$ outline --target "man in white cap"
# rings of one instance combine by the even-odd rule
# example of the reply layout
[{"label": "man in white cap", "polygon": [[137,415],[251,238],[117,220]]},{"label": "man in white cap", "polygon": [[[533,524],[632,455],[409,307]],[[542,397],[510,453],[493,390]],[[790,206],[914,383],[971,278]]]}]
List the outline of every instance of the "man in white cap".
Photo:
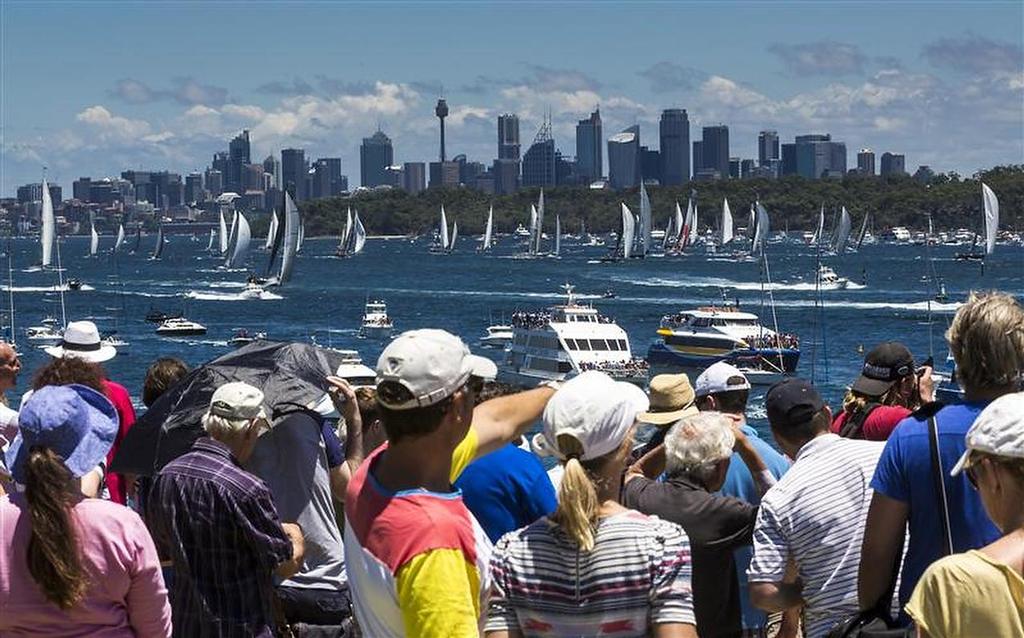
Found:
[{"label": "man in white cap", "polygon": [[466,345],[457,337],[443,330],[408,331],[387,345],[377,363],[377,396],[388,441],[362,462],[349,484],[345,508],[345,560],[356,618],[365,635],[384,638],[412,635],[431,638],[478,635],[482,603],[489,588],[487,564],[491,546],[482,528],[470,514],[452,483],[472,460],[517,439],[541,414],[553,390],[545,387],[487,401],[474,408],[474,398],[486,379],[494,377],[498,369],[491,360],[472,355]]},{"label": "man in white cap", "polygon": [[[790,465],[789,461],[760,436],[754,428],[747,424],[746,413],[751,385],[746,377],[738,368],[721,360],[709,367],[697,377],[695,385],[696,405],[702,411],[713,411],[721,413],[731,418],[759,455],[776,481],[781,478]],[[746,572],[752,557],[752,548],[748,545],[735,550],[734,555],[743,627],[744,631],[755,635],[766,626],[768,619],[766,614],[751,604]],[[734,452],[720,493],[737,498],[754,506],[760,505],[761,494],[750,472],[738,453]],[[782,630],[784,635],[791,631],[795,634],[799,621],[798,611],[784,614]]]},{"label": "man in white cap", "polygon": [[270,491],[264,482],[240,466],[251,456],[259,437],[271,427],[263,406],[264,394],[258,389],[243,382],[231,382],[218,387],[201,422],[208,436],[197,439],[190,452],[168,463],[156,476],[151,490],[146,518],[161,556],[172,560],[173,576],[170,583],[174,636],[244,635],[271,638],[275,620],[272,575],[285,580],[296,573],[303,563],[304,545],[300,526],[281,522]]}]

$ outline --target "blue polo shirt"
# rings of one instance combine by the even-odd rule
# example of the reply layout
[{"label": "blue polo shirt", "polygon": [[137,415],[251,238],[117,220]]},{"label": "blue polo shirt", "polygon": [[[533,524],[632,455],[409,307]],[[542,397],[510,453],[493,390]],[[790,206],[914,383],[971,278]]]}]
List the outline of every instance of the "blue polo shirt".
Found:
[{"label": "blue polo shirt", "polygon": [[[753,554],[751,545],[733,551],[741,604],[742,622],[743,629],[751,629],[765,627],[767,620],[766,614],[751,604],[746,572]],[[720,493],[732,496],[757,506],[761,499],[760,495],[749,471],[739,454],[733,453],[724,483]],[[787,458],[776,450],[766,441],[761,438],[753,427],[745,424],[740,428],[745,434],[772,474],[778,479],[788,470],[790,463]]]},{"label": "blue polo shirt", "polygon": [[506,533],[526,526],[555,511],[557,504],[555,490],[541,462],[535,455],[512,444],[509,444],[470,463],[456,481],[455,486],[462,491],[464,503],[480,524],[492,542],[496,542]]},{"label": "blue polo shirt", "polygon": [[[900,422],[886,443],[871,484],[873,490],[909,506],[909,538],[899,591],[901,607],[905,605],[926,568],[943,555],[941,523],[931,464],[928,421],[912,415]],[[990,544],[1002,536],[985,512],[979,493],[970,484],[965,472],[953,478],[949,473],[966,449],[965,434],[987,403],[972,402],[945,406],[936,413],[939,444],[939,453],[948,501],[953,548],[954,552],[963,552]]]}]

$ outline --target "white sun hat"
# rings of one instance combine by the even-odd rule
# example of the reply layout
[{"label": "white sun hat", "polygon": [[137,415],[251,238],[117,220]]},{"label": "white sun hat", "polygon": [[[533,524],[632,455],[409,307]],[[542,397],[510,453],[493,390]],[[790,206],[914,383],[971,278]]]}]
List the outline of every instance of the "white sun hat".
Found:
[{"label": "white sun hat", "polygon": [[97,327],[93,321],[76,321],[68,324],[64,331],[62,342],[55,346],[45,348],[46,353],[55,358],[74,357],[94,363],[101,363],[111,359],[118,353],[114,347],[101,341]]}]

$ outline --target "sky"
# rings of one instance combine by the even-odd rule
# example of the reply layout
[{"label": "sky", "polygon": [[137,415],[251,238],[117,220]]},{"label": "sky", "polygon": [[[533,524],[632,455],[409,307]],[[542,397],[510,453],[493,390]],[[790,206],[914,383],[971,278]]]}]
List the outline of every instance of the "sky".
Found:
[{"label": "sky", "polygon": [[359,142],[380,128],[393,140],[396,162],[437,160],[439,130],[432,109],[442,91],[450,107],[446,141],[449,157],[461,153],[488,165],[496,155],[496,118],[504,112],[518,113],[524,153],[549,111],[557,148],[575,156],[575,124],[599,104],[606,138],[629,125],[640,124],[642,144],[657,148],[657,121],[662,108],[686,108],[694,140],[703,125],[728,124],[732,156],[757,157],[757,131],[774,128],[784,143],[799,134],[827,133],[846,144],[851,167],[860,148],[904,153],[909,171],[921,164],[966,175],[999,164],[1024,162],[1024,2],[373,2],[65,2],[0,0],[0,195],[11,197],[19,184],[38,182],[43,170],[70,195],[71,182],[80,176],[115,176],[125,169],[202,171],[241,129],[250,129],[254,162],[288,147],[306,148],[307,158],[339,157],[353,187],[359,184]]}]

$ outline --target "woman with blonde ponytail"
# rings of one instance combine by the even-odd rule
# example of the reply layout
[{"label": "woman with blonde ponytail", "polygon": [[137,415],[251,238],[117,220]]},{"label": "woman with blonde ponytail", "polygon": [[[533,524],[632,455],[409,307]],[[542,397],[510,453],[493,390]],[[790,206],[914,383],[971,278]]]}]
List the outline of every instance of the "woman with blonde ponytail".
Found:
[{"label": "woman with blonde ponytail", "polygon": [[677,525],[624,508],[618,503],[622,475],[629,459],[636,416],[648,408],[647,397],[636,386],[616,382],[603,373],[590,370],[568,381],[549,402],[543,414],[543,431],[533,439],[538,452],[555,457],[564,468],[555,512],[531,525],[505,535],[496,545],[490,562],[493,580],[485,630],[487,638],[614,635],[622,637],[695,638],[689,541],[684,531]]},{"label": "woman with blonde ponytail", "polygon": [[138,515],[121,505],[82,496],[82,479],[105,457],[118,431],[117,410],[101,393],[82,385],[40,387],[23,405],[19,415],[19,431],[5,455],[13,480],[24,488],[0,497],[0,612],[0,636],[170,636],[170,609],[154,544]]}]

